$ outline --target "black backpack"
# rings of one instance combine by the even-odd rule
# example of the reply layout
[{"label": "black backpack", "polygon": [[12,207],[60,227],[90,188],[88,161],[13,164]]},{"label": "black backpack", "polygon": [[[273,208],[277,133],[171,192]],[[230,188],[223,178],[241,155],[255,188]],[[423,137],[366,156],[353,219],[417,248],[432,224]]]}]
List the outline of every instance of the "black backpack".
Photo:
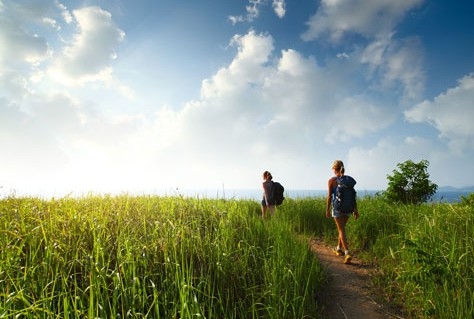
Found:
[{"label": "black backpack", "polygon": [[344,175],[340,177],[337,177],[336,182],[337,180],[337,187],[335,192],[334,205],[334,210],[340,213],[347,214],[352,214],[356,206],[356,192],[354,188],[356,183],[355,179],[348,175]]},{"label": "black backpack", "polygon": [[280,205],[283,203],[284,197],[284,188],[280,183],[276,182],[271,182],[273,183],[272,192],[272,196],[274,200],[276,205]]}]

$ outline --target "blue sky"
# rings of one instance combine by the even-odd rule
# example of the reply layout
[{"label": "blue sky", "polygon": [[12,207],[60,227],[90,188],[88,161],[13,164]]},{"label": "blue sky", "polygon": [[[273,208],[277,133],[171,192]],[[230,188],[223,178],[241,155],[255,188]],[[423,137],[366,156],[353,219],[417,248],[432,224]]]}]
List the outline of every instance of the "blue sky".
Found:
[{"label": "blue sky", "polygon": [[387,178],[401,161],[428,159],[430,179],[440,186],[471,187],[474,168],[474,106],[474,4],[468,1],[413,0],[233,1],[209,0],[193,1],[171,0],[116,1],[0,0],[0,195],[10,193],[45,196],[80,195],[90,192],[113,193],[161,193],[179,189],[190,189],[205,193],[226,189],[251,189],[260,187],[262,171],[267,170],[288,189],[325,189],[333,159],[343,159],[347,174],[355,176],[359,190],[386,189]]}]

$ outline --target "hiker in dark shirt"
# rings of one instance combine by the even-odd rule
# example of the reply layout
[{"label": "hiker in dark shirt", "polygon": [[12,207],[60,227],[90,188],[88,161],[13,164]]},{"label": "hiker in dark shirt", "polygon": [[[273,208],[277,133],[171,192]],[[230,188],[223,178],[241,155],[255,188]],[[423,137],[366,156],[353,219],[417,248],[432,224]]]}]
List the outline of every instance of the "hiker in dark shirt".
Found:
[{"label": "hiker in dark shirt", "polygon": [[354,201],[354,206],[353,211],[349,212],[341,212],[334,209],[334,204],[336,200],[336,190],[338,186],[338,179],[345,175],[344,174],[345,171],[343,162],[341,160],[337,160],[333,162],[332,168],[334,172],[335,176],[331,177],[328,181],[328,190],[326,208],[326,218],[333,217],[339,233],[338,238],[338,243],[335,252],[338,256],[345,256],[344,263],[351,263],[352,256],[349,250],[346,236],[345,227],[348,220],[351,214],[353,214],[356,220],[359,216],[356,203]]},{"label": "hiker in dark shirt", "polygon": [[263,180],[264,180],[262,184],[263,190],[263,197],[261,202],[262,214],[262,218],[266,218],[267,214],[268,210],[272,216],[274,213],[275,205],[275,201],[273,197],[273,187],[272,176],[270,172],[266,171],[263,174]]}]

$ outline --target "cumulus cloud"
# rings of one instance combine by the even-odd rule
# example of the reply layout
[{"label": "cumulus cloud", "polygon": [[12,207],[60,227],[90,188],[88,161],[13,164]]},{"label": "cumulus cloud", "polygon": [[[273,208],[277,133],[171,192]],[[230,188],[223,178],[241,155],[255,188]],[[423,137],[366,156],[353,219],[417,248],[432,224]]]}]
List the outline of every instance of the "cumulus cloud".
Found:
[{"label": "cumulus cloud", "polygon": [[[63,44],[62,40],[67,39],[68,31],[64,26],[73,22],[72,17],[66,7],[54,1],[33,1],[21,6],[6,2],[2,8],[0,23],[0,98],[0,145],[3,151],[0,170],[1,182],[26,191],[30,189],[44,189],[46,185],[56,184],[59,189],[70,181],[72,171],[89,185],[107,164],[94,161],[102,156],[113,163],[118,152],[110,145],[116,145],[117,138],[123,138],[122,133],[127,132],[125,125],[118,125],[100,114],[94,105],[71,93],[63,87],[64,81],[55,85],[46,75],[46,70],[53,65],[56,72],[69,77],[73,74],[79,80],[85,76],[98,77],[108,72],[107,79],[128,95],[127,88],[119,83],[110,76],[110,62],[114,57],[114,49],[123,35],[113,23],[105,11],[84,8],[75,13],[75,17],[81,26],[64,51],[67,55],[58,57],[56,53]],[[69,187],[73,187],[77,180],[71,180]],[[84,162],[79,164],[78,160],[83,158]],[[81,70],[73,69],[79,65]],[[66,58],[70,59],[67,65]]]},{"label": "cumulus cloud", "polygon": [[370,38],[376,38],[391,33],[395,25],[405,14],[409,10],[421,4],[423,0],[392,1],[388,0],[356,0],[352,1],[330,0],[322,0],[319,9],[310,19],[307,23],[309,29],[302,34],[302,39],[306,41],[310,41],[324,36],[335,42],[340,41],[345,34],[358,34]]},{"label": "cumulus cloud", "polygon": [[450,89],[436,97],[432,101],[426,100],[416,105],[405,113],[407,120],[413,123],[427,123],[436,128],[439,132],[441,137],[449,140],[452,151],[460,152],[474,149],[474,128],[471,121],[474,117],[474,108],[472,108],[472,102],[474,99],[474,74],[469,74],[459,80],[458,86]]},{"label": "cumulus cloud", "polygon": [[[229,47],[235,49],[235,55],[201,82],[199,95],[181,105],[153,105],[153,98],[144,93],[147,108],[136,102],[129,107],[119,100],[122,96],[134,94],[114,76],[114,60],[125,35],[108,12],[97,7],[87,7],[69,12],[66,7],[57,4],[51,14],[42,13],[35,20],[45,28],[36,34],[25,25],[19,28],[9,19],[1,19],[0,40],[11,45],[0,49],[0,149],[5,150],[0,171],[2,179],[20,180],[25,185],[39,189],[46,181],[61,190],[75,189],[117,191],[151,191],[165,187],[192,188],[240,187],[255,188],[261,181],[261,171],[269,169],[290,188],[323,188],[330,173],[331,159],[344,158],[349,171],[357,176],[366,176],[357,184],[366,189],[383,188],[386,174],[407,158],[415,160],[437,158],[432,163],[439,173],[451,159],[448,150],[433,140],[409,132],[405,138],[388,137],[377,143],[381,132],[389,132],[407,103],[400,105],[400,97],[415,101],[423,88],[423,72],[418,39],[395,39],[388,24],[378,21],[366,22],[371,26],[381,23],[384,34],[368,32],[361,16],[353,17],[352,29],[371,38],[367,47],[346,48],[334,58],[327,57],[323,62],[289,47],[276,52],[274,39],[269,33],[252,31],[232,36]],[[472,112],[467,101],[472,100],[473,75],[460,79],[459,85],[434,99],[417,104],[405,113],[404,129],[417,123],[427,123],[440,131],[441,137],[472,152],[472,129],[466,121]],[[394,5],[382,0],[364,14],[380,13],[394,24],[404,10],[420,2],[414,1]],[[319,14],[341,19],[353,4],[343,4],[343,10],[335,5],[339,1],[324,1]],[[247,20],[258,17],[260,8],[270,0],[249,1]],[[329,18],[315,35],[337,34],[336,25]],[[278,16],[284,17],[285,1],[272,1],[273,9]],[[157,83],[143,83],[146,93]],[[351,30],[341,27],[340,38]],[[437,175],[438,180],[447,180],[446,175]],[[367,2],[356,1],[364,9]],[[118,101],[109,105],[103,101]],[[122,65],[130,61],[123,58]]]},{"label": "cumulus cloud", "polygon": [[70,22],[70,15],[65,6],[55,1],[43,0],[36,1],[25,1],[25,5],[17,5],[17,3],[9,1],[3,2],[0,11],[2,17],[0,20],[0,43],[2,43],[0,50],[0,63],[2,66],[2,70],[9,69],[22,69],[27,68],[31,71],[41,63],[48,60],[51,56],[52,50],[48,41],[47,37],[50,31],[59,31],[61,28],[61,22]]},{"label": "cumulus cloud", "polygon": [[[389,116],[383,116],[384,108],[374,104],[362,96],[355,98],[349,96],[335,97],[330,93],[337,84],[328,78],[332,72],[326,73],[313,58],[307,58],[293,50],[285,50],[278,56],[274,56],[273,39],[269,35],[252,32],[232,38],[237,52],[233,60],[202,83],[200,99],[187,102],[182,109],[161,108],[152,119],[141,116],[113,121],[90,113],[84,113],[85,121],[80,129],[83,133],[71,139],[68,153],[75,154],[70,160],[70,166],[77,167],[76,172],[83,171],[77,176],[98,176],[115,181],[114,172],[123,171],[122,178],[133,179],[127,183],[130,188],[158,185],[186,185],[198,182],[201,187],[214,187],[222,182],[232,183],[248,186],[248,176],[255,175],[257,181],[261,170],[271,163],[265,160],[267,154],[273,154],[271,164],[274,169],[287,167],[290,162],[294,168],[291,173],[305,175],[306,167],[311,164],[311,155],[323,149],[326,142],[349,141],[368,134],[392,121]],[[142,177],[137,181],[130,172]],[[132,165],[133,170],[123,169]],[[306,154],[302,158],[294,154]],[[96,161],[86,160],[92,156]]]},{"label": "cumulus cloud", "polygon": [[[259,183],[260,170],[271,168],[290,174],[308,176],[307,167],[323,159],[314,160],[327,144],[351,142],[386,126],[393,122],[393,116],[386,106],[378,104],[363,94],[354,95],[350,81],[345,83],[340,80],[340,73],[333,69],[341,65],[321,67],[314,57],[306,57],[295,50],[274,51],[273,38],[267,34],[250,31],[246,34],[234,36],[230,41],[237,51],[233,60],[202,82],[200,98],[186,103],[181,109],[167,107],[159,108],[152,117],[139,114],[131,115],[103,114],[98,106],[64,93],[45,95],[38,94],[23,103],[22,109],[29,109],[29,116],[15,107],[15,117],[24,117],[29,122],[36,121],[26,135],[34,135],[36,130],[43,130],[42,135],[57,152],[58,179],[67,176],[63,183],[73,180],[84,187],[94,181],[94,188],[105,187],[105,181],[117,188],[121,185],[129,190],[166,185],[195,185],[199,183],[200,187],[211,187],[226,182],[228,187],[239,185],[249,187],[249,176],[254,176]],[[309,179],[294,187],[309,187],[314,181]],[[294,168],[288,173],[288,164]],[[273,154],[270,161],[267,154]]]},{"label": "cumulus cloud", "polygon": [[307,22],[308,30],[302,34],[302,40],[309,41],[327,39],[337,46],[345,46],[343,39],[348,39],[352,35],[363,36],[365,40],[352,48],[352,52],[344,48],[344,52],[336,55],[341,59],[355,59],[363,66],[367,67],[366,78],[371,90],[378,91],[392,96],[395,91],[398,100],[401,94],[400,103],[408,104],[418,100],[423,92],[425,81],[423,51],[419,38],[414,37],[402,39],[396,37],[396,26],[408,11],[420,5],[424,0],[412,0],[400,2],[367,0],[345,1],[323,0],[317,11]]},{"label": "cumulus cloud", "polygon": [[10,105],[10,111],[14,104],[18,106],[25,94],[32,91],[30,80],[34,75],[38,68],[51,57],[51,49],[45,37],[36,32],[43,22],[37,15],[38,11],[50,14],[47,17],[51,19],[55,18],[52,8],[51,3],[44,3],[44,6],[32,4],[31,6],[18,6],[11,2],[2,3],[0,11],[0,95],[6,99],[6,103]]},{"label": "cumulus cloud", "polygon": [[414,38],[402,40],[394,40],[390,34],[388,36],[374,40],[363,51],[360,56],[360,62],[368,67],[368,76],[373,79],[379,79],[375,81],[371,80],[372,83],[379,83],[380,88],[391,90],[400,86],[404,99],[411,101],[418,99],[423,91],[425,79],[423,66],[422,49],[418,39]]},{"label": "cumulus cloud", "polygon": [[[343,90],[337,80],[331,81],[331,70],[322,70],[313,58],[306,58],[295,50],[284,50],[275,64],[267,64],[273,53],[272,40],[270,36],[251,31],[247,35],[235,37],[233,41],[238,42],[238,53],[229,66],[218,71],[214,77],[203,82],[202,95],[203,100],[189,105],[188,109],[208,108],[208,111],[200,110],[200,114],[211,114],[222,121],[243,117],[247,118],[245,124],[250,132],[256,130],[259,125],[268,130],[283,127],[289,132],[287,139],[309,137],[334,141],[347,141],[367,134],[386,126],[393,121],[392,116],[388,116],[385,106],[373,104],[367,96],[352,97],[350,92]],[[332,118],[349,125],[333,125]],[[341,93],[339,97],[335,97],[330,93],[338,89]],[[230,127],[226,123],[223,127]],[[222,116],[218,115],[223,110]],[[252,125],[251,119],[255,119]]]},{"label": "cumulus cloud", "polygon": [[73,37],[71,43],[68,43],[62,51],[61,56],[57,58],[53,66],[50,70],[51,75],[60,81],[77,82],[79,83],[91,81],[110,81],[112,70],[109,63],[116,58],[116,48],[125,37],[125,33],[117,27],[113,21],[110,13],[97,7],[85,7],[85,8],[74,10],[73,15],[77,23],[77,28],[76,33]]},{"label": "cumulus cloud", "polygon": [[[53,80],[62,85],[74,85],[97,81],[108,87],[115,89],[124,96],[133,97],[133,91],[114,77],[112,63],[117,56],[116,51],[125,36],[124,32],[117,27],[109,13],[97,7],[86,7],[76,10],[71,14],[66,7],[58,2],[42,1],[31,1],[21,6],[6,2],[2,9],[2,19],[0,19],[0,41],[2,45],[0,49],[0,82],[2,86],[0,90],[7,97],[14,100],[21,99],[25,92],[33,92],[34,88]],[[71,36],[70,32],[69,24],[74,29]]]},{"label": "cumulus cloud", "polygon": [[[387,116],[385,107],[373,103],[365,96],[353,97],[345,95],[350,93],[341,90],[341,97],[334,97],[331,93],[338,83],[330,80],[331,71],[327,72],[318,66],[314,58],[307,58],[293,50],[282,51],[280,56],[274,57],[272,38],[268,35],[252,32],[234,37],[232,43],[237,46],[237,54],[228,66],[217,71],[213,77],[203,81],[200,99],[188,102],[183,109],[176,111],[166,109],[156,114],[155,134],[168,143],[162,147],[161,154],[176,154],[182,167],[176,175],[187,174],[212,181],[211,176],[225,176],[227,172],[236,172],[239,177],[255,173],[255,167],[260,167],[265,154],[274,154],[271,159],[273,167],[284,166],[294,162],[294,172],[300,171],[304,174],[304,163],[327,142],[349,141],[369,134],[393,121],[392,115]],[[193,155],[194,171],[190,167],[190,162],[179,157],[186,152],[180,147],[186,148]],[[304,159],[294,155],[305,153]]]}]

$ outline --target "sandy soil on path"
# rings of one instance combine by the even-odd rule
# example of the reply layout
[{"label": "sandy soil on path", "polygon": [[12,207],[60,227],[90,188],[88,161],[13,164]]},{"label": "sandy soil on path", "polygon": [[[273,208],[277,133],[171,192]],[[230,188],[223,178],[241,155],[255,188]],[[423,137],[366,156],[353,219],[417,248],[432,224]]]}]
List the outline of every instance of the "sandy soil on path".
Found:
[{"label": "sandy soil on path", "polygon": [[373,296],[374,291],[371,287],[371,283],[369,277],[369,273],[374,269],[369,265],[365,265],[355,256],[350,264],[343,264],[343,257],[336,256],[330,247],[321,240],[315,239],[311,239],[309,243],[313,252],[315,252],[320,261],[325,268],[329,279],[327,286],[322,294],[316,298],[325,306],[326,311],[323,318],[332,319],[371,319],[402,318],[396,311],[380,304],[376,302]]}]

